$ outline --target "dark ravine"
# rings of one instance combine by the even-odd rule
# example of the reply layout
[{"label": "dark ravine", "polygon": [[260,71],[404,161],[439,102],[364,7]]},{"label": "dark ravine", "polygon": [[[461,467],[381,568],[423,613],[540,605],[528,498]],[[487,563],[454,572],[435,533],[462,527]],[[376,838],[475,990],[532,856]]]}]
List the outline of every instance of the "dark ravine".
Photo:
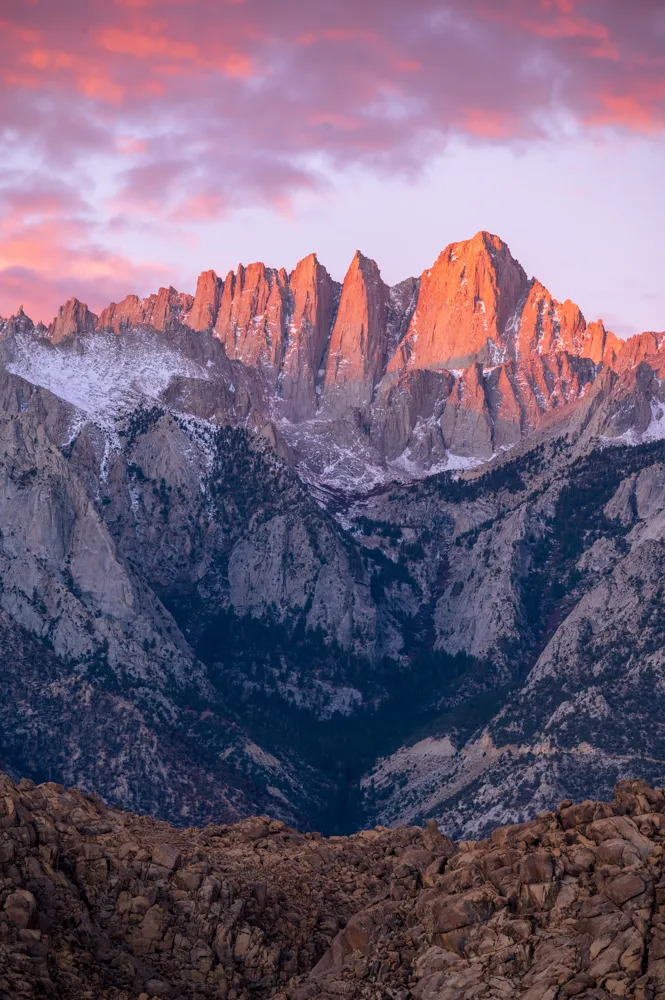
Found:
[{"label": "dark ravine", "polygon": [[235,824],[178,829],[149,818],[104,807],[98,798],[52,783],[13,782],[0,774],[0,995],[15,1000],[49,997],[59,1000],[269,1000],[378,1000],[497,1000],[557,1000],[561,998],[658,1000],[665,995],[665,793],[639,781],[620,781],[612,802],[566,802],[521,824],[495,828],[485,840],[454,842],[431,822],[424,826],[377,827],[346,837],[325,838],[314,832],[302,833],[268,817],[249,817]]}]

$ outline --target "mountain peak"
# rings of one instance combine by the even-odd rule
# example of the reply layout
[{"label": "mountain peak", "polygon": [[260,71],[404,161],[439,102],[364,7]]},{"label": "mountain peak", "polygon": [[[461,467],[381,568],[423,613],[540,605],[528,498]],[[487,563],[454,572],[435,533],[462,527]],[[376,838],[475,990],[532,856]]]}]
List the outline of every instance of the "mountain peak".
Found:
[{"label": "mountain peak", "polygon": [[94,331],[97,323],[97,316],[91,312],[86,305],[73,296],[59,309],[58,313],[48,328],[48,335],[54,344],[60,343],[64,338]]},{"label": "mountain peak", "polygon": [[356,250],[344,280],[337,315],[331,336],[324,383],[324,392],[329,400],[334,399],[336,406],[361,405],[371,400],[375,383],[383,374],[387,360],[387,315],[388,289],[382,280],[377,263]]},{"label": "mountain peak", "polygon": [[510,355],[512,330],[520,302],[527,297],[529,282],[523,268],[512,256],[506,244],[497,236],[481,231],[470,240],[451,244],[441,253],[432,268],[425,271],[422,276],[417,306],[408,330],[391,362],[390,369],[397,374],[409,368],[441,368],[464,369],[476,361],[495,363]]},{"label": "mountain peak", "polygon": [[451,243],[443,250],[439,258],[445,257],[457,259],[463,257],[468,259],[479,254],[487,254],[492,257],[501,256],[513,259],[509,246],[500,237],[487,231],[481,230],[469,239]]},{"label": "mountain peak", "polygon": [[193,329],[199,331],[212,330],[216,320],[219,307],[221,292],[221,282],[214,270],[209,270],[201,273],[197,281],[197,286],[193,304],[187,318],[187,324]]},{"label": "mountain peak", "polygon": [[487,248],[491,248],[498,251],[510,253],[508,245],[502,238],[497,235],[484,230],[479,230],[472,238],[469,242],[476,245],[481,244]]},{"label": "mountain peak", "polygon": [[291,273],[290,278],[291,283],[296,282],[297,284],[312,277],[321,271],[326,271],[325,267],[318,260],[316,253],[311,253],[306,256],[297,262],[295,267]]},{"label": "mountain peak", "polygon": [[345,281],[350,280],[355,280],[355,276],[359,274],[366,280],[381,280],[380,268],[375,260],[363,254],[360,250],[356,250],[353,257],[346,276]]}]

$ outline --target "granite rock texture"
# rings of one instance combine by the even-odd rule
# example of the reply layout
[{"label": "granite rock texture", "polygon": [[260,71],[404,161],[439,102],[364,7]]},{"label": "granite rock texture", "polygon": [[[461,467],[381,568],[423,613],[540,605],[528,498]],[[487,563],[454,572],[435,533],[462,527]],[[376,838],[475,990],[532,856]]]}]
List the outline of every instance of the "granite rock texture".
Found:
[{"label": "granite rock texture", "polygon": [[104,808],[96,798],[53,783],[37,785],[0,778],[0,989],[7,998],[45,996],[81,998],[278,998],[282,1000],[389,997],[398,1000],[489,1000],[493,998],[610,1000],[615,997],[657,1000],[665,994],[665,796],[642,781],[620,781],[613,802],[568,801],[528,822],[496,828],[485,840],[453,842],[431,822],[424,827],[374,828],[349,837],[324,838],[314,832],[305,834],[262,815],[235,824],[178,830],[148,818]]}]

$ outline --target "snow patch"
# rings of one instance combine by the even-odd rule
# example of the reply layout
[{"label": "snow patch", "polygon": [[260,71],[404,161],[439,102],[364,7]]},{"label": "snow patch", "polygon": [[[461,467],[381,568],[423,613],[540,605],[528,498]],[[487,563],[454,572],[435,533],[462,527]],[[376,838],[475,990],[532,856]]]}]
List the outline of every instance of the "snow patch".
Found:
[{"label": "snow patch", "polygon": [[155,343],[150,337],[138,344],[111,334],[98,334],[72,342],[56,345],[30,335],[18,334],[15,340],[13,359],[6,366],[9,372],[45,389],[72,405],[105,430],[113,430],[117,417],[131,411],[147,399],[159,400],[173,378],[182,377],[207,381],[209,377],[205,369],[173,350],[164,342]]},{"label": "snow patch", "polygon": [[269,770],[278,771],[282,771],[282,765],[278,759],[255,743],[249,741],[244,743],[243,748],[244,752],[256,762],[260,766]]}]

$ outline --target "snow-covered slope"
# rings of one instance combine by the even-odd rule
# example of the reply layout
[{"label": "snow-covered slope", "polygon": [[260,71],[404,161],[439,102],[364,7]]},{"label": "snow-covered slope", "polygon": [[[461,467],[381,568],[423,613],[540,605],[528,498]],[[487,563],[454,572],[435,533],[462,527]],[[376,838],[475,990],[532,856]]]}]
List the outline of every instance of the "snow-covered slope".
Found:
[{"label": "snow-covered slope", "polygon": [[10,344],[10,357],[5,369],[35,385],[41,386],[71,405],[100,426],[110,430],[120,416],[147,402],[159,402],[173,379],[177,377],[209,381],[211,371],[191,360],[154,335],[120,337],[108,332],[100,332],[79,339],[74,343],[67,340],[57,345],[29,333],[19,333]]}]

